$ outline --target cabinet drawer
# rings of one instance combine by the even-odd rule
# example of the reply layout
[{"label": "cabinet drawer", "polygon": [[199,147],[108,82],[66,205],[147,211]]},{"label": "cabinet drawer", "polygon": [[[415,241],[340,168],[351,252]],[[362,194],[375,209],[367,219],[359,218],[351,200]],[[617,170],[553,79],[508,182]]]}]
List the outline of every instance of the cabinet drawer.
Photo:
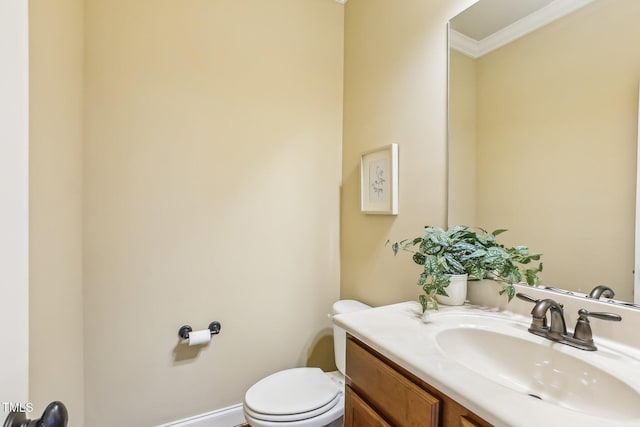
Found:
[{"label": "cabinet drawer", "polygon": [[349,338],[347,341],[346,368],[351,387],[394,426],[401,427],[409,426],[416,427],[438,427],[438,422],[440,403],[439,399],[426,391],[380,360]]},{"label": "cabinet drawer", "polygon": [[461,427],[481,427],[481,425],[476,423],[473,421],[464,416],[463,415],[460,419],[461,423]]},{"label": "cabinet drawer", "polygon": [[347,385],[345,388],[345,399],[344,422],[344,427],[392,427],[370,407]]}]

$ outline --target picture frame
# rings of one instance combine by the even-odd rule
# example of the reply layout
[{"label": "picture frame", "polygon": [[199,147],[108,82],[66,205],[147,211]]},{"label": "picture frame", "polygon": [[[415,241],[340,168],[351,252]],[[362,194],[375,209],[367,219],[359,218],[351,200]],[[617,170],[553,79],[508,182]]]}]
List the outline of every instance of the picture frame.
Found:
[{"label": "picture frame", "polygon": [[361,163],[360,167],[361,177],[361,212],[368,214],[393,215],[398,215],[398,144],[394,143],[361,153]]}]

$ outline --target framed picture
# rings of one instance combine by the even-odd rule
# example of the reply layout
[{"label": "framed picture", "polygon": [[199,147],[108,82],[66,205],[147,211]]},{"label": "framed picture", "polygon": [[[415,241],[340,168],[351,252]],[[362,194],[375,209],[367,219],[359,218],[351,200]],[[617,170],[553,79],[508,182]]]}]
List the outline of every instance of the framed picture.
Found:
[{"label": "framed picture", "polygon": [[391,144],[386,146],[362,153],[361,158],[361,212],[369,214],[375,214],[398,215],[398,144]]}]

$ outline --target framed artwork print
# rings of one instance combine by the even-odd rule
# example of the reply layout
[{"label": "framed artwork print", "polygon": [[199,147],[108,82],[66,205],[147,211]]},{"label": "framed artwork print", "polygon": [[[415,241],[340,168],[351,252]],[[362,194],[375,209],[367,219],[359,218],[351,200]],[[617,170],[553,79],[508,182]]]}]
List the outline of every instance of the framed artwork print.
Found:
[{"label": "framed artwork print", "polygon": [[389,145],[362,153],[361,158],[361,212],[368,214],[375,214],[398,215],[398,144],[389,144]]}]

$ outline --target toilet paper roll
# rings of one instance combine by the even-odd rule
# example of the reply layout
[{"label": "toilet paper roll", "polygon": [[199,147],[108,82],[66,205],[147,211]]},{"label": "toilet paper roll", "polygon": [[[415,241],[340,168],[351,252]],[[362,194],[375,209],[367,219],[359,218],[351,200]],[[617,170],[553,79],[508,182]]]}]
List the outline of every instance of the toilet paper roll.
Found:
[{"label": "toilet paper roll", "polygon": [[189,332],[189,346],[199,345],[208,343],[211,339],[211,333],[209,329],[200,330]]}]

